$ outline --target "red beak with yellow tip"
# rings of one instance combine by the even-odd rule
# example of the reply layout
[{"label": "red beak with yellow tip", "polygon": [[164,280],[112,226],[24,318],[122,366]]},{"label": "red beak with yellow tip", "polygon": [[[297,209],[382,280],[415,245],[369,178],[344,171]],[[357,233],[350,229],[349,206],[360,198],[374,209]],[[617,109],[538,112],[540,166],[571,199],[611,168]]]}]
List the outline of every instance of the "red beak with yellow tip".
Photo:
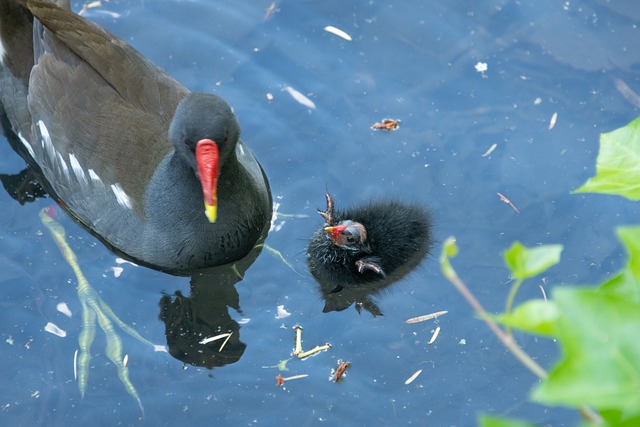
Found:
[{"label": "red beak with yellow tip", "polygon": [[219,152],[217,144],[213,140],[207,139],[203,139],[197,143],[195,156],[198,169],[198,174],[201,184],[203,192],[205,209],[205,213],[210,223],[214,223],[217,218],[217,183],[219,172]]}]

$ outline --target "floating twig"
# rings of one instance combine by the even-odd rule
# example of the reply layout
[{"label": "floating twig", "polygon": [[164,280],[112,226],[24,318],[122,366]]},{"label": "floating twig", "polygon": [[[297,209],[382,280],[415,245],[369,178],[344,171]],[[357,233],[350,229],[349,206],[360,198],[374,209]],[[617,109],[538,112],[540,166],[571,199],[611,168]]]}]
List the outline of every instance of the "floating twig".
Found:
[{"label": "floating twig", "polygon": [[421,369],[417,371],[407,379],[404,383],[405,385],[409,385],[410,384],[422,373],[422,369]]},{"label": "floating twig", "polygon": [[297,357],[300,359],[304,359],[308,357],[316,354],[320,352],[325,351],[331,348],[331,344],[327,343],[326,344],[317,346],[312,349],[298,354]]},{"label": "floating twig", "polygon": [[418,323],[421,322],[436,318],[440,316],[448,313],[448,311],[444,310],[445,311],[440,311],[432,313],[425,315],[414,317],[406,320],[405,323],[408,324]]},{"label": "floating twig", "polygon": [[500,198],[500,200],[510,205],[516,212],[516,213],[520,214],[520,212],[518,208],[505,196],[502,194],[498,192],[497,194]]},{"label": "floating twig", "polygon": [[302,347],[302,327],[298,325],[297,324],[294,328],[296,332],[295,348],[293,353],[291,354],[294,356],[298,356],[303,352]]},{"label": "floating twig", "polygon": [[434,343],[436,339],[439,334],[441,328],[438,326],[433,333],[431,338],[428,342],[429,346],[430,345]]},{"label": "floating twig", "polygon": [[277,382],[277,386],[282,386],[287,381],[295,380],[308,377],[310,375],[306,374],[301,374],[288,377],[282,377],[279,373],[277,377],[276,376]]}]

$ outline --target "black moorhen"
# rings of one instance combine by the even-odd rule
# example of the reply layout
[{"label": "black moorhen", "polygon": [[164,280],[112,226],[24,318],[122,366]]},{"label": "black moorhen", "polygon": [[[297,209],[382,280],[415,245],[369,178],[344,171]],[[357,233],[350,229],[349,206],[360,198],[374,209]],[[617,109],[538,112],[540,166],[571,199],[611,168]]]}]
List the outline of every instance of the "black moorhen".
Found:
[{"label": "black moorhen", "polygon": [[430,213],[418,204],[405,204],[398,201],[386,201],[372,202],[363,206],[342,211],[335,208],[332,197],[326,194],[327,210],[319,212],[327,224],[313,235],[307,251],[307,261],[311,272],[321,285],[323,293],[337,293],[343,289],[370,288],[377,290],[398,280],[413,270],[428,253],[432,245],[432,223]]},{"label": "black moorhen", "polygon": [[79,221],[113,248],[137,261],[155,268],[180,274],[237,261],[250,251],[268,224],[271,214],[271,196],[267,179],[260,165],[246,145],[239,138],[240,128],[230,106],[217,95],[190,92],[134,49],[99,26],[73,13],[70,9],[42,0],[0,0],[0,112],[5,133],[13,133],[22,146],[17,148],[42,177],[47,191]]}]

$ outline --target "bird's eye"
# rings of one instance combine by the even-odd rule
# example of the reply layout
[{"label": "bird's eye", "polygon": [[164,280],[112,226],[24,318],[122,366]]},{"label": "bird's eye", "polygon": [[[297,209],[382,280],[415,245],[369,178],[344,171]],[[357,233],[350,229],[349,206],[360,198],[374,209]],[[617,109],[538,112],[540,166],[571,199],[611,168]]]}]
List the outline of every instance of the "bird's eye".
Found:
[{"label": "bird's eye", "polygon": [[347,243],[351,243],[349,244],[355,243],[356,240],[354,236],[350,235],[345,237],[347,238],[346,239]]}]

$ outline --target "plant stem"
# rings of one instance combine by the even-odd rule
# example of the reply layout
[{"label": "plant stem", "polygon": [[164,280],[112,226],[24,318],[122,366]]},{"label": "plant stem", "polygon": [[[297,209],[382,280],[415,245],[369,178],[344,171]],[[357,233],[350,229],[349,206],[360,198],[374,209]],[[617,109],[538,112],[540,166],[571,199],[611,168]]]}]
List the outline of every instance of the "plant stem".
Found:
[{"label": "plant stem", "polygon": [[[451,282],[472,307],[478,316],[484,321],[500,340],[523,365],[542,380],[548,378],[548,373],[523,350],[516,342],[510,332],[508,333],[502,330],[499,325],[495,322],[480,303],[469,290],[453,268],[448,258],[457,255],[457,248],[454,237],[449,237],[444,243],[440,258],[440,263],[443,274],[447,280]],[[602,424],[602,419],[599,414],[587,406],[583,405],[577,408],[582,418],[586,421],[595,424]],[[507,302],[507,314],[510,314],[512,307],[515,295],[523,280],[519,279],[512,287]]]},{"label": "plant stem", "polygon": [[488,326],[500,340],[524,366],[541,379],[546,379],[548,376],[547,372],[525,352],[521,348],[515,341],[511,335],[502,330],[499,326],[489,315],[480,303],[468,289],[452,267],[450,267],[450,275],[445,276],[456,288],[472,307],[477,314]]},{"label": "plant stem", "polygon": [[[506,316],[510,316],[512,313],[513,305],[515,297],[524,279],[517,279],[510,289],[506,302],[505,312]],[[506,327],[506,333],[508,336],[512,336],[511,330],[511,326],[507,324]]]}]

